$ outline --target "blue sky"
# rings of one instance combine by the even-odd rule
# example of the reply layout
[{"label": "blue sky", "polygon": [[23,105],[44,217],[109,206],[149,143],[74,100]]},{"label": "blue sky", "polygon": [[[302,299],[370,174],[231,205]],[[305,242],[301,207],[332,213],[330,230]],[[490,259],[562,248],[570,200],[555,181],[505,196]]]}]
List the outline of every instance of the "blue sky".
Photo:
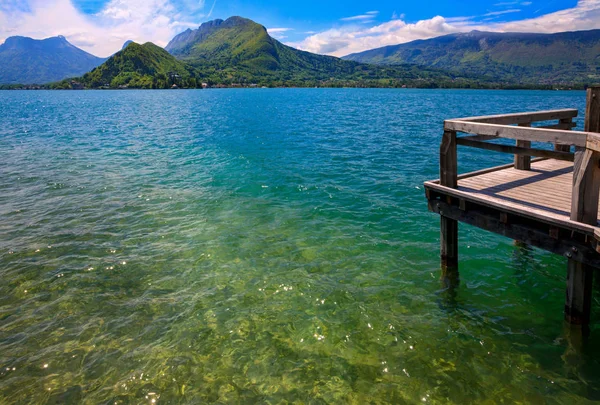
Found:
[{"label": "blue sky", "polygon": [[39,38],[64,34],[70,42],[96,55],[107,56],[120,49],[122,43],[129,39],[139,42],[151,41],[163,46],[176,34],[188,28],[195,28],[204,21],[238,15],[250,18],[266,26],[272,35],[286,43],[309,51],[339,56],[376,47],[452,33],[473,30],[547,32],[600,28],[600,0],[467,0],[459,1],[437,0],[428,1],[350,0],[342,1],[305,0],[301,2],[267,0],[0,0],[0,42],[10,35],[23,35]]}]

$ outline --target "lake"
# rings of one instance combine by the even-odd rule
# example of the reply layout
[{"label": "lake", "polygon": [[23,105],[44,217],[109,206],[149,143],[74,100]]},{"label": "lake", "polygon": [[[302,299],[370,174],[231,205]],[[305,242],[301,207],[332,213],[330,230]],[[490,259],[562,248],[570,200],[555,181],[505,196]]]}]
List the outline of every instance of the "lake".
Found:
[{"label": "lake", "polygon": [[[562,324],[566,273],[565,259],[465,225],[460,225],[460,287],[452,293],[442,288],[439,265],[439,217],[428,212],[422,182],[438,177],[438,152],[444,118],[564,108],[579,108],[577,124],[582,129],[585,92],[344,89],[228,89],[177,91],[0,92],[0,403],[168,404],[227,403],[481,404],[486,403],[574,404],[600,400],[600,288],[595,289],[590,347],[579,354]],[[512,161],[511,156],[460,148],[460,173]]]}]

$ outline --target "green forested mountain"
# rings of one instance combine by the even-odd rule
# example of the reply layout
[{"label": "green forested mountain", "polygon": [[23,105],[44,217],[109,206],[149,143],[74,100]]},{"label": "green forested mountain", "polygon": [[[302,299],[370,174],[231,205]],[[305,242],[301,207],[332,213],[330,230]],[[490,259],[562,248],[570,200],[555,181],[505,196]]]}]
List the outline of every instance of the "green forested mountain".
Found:
[{"label": "green forested mountain", "polygon": [[0,45],[0,84],[41,84],[61,80],[65,78],[82,75],[105,61],[106,59],[96,57],[72,45],[62,36],[54,37],[41,40],[35,40],[31,38],[15,36],[7,38],[4,44]]},{"label": "green forested mountain", "polygon": [[449,70],[466,75],[484,75],[494,81],[524,84],[568,84],[600,82],[600,30],[592,30],[551,34],[473,32],[448,35],[431,39],[384,47],[346,56],[345,60],[383,65],[410,64]]},{"label": "green forested mountain", "polygon": [[58,87],[72,87],[71,81],[90,88],[117,88],[121,87],[142,88],[168,88],[174,84],[185,87],[196,87],[194,69],[178,60],[163,49],[151,43],[139,44],[131,42],[122,50],[111,57],[103,64],[77,79],[62,82]]},{"label": "green forested mountain", "polygon": [[434,83],[459,87],[467,83],[474,83],[472,79],[466,80],[439,70],[418,68],[412,66],[378,67],[339,59],[334,57],[314,54],[298,50],[285,45],[271,37],[263,26],[245,18],[232,17],[226,20],[216,20],[202,24],[197,30],[188,30],[178,35],[167,45],[166,50],[179,59],[197,68],[200,79],[211,83],[236,84],[252,83],[274,85],[352,85],[393,86],[405,84],[429,86]]}]

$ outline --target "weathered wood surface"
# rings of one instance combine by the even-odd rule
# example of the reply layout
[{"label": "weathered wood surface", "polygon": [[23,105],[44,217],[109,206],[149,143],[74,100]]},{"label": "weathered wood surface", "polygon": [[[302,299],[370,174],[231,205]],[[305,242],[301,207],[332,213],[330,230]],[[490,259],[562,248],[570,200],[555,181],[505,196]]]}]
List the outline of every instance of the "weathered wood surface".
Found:
[{"label": "weathered wood surface", "polygon": [[442,140],[440,147],[440,183],[447,187],[456,188],[457,176],[458,169],[457,166],[457,153],[456,132],[450,131],[445,131]]},{"label": "weathered wood surface", "polygon": [[562,110],[554,110],[534,112],[529,112],[508,114],[485,116],[462,118],[456,120],[483,123],[490,123],[502,125],[520,124],[544,121],[565,119],[578,117],[578,109],[564,109]]},{"label": "weathered wood surface", "polygon": [[585,121],[585,131],[590,132],[600,133],[600,87],[592,87],[587,90],[587,99]]},{"label": "weathered wood surface", "polygon": [[429,210],[462,223],[464,223],[520,241],[524,243],[594,267],[600,269],[600,256],[589,242],[586,242],[585,236],[568,228],[560,228],[538,221],[505,212],[500,209],[494,209],[488,206],[471,201],[466,203],[466,209],[455,203],[449,204],[443,199],[436,199],[435,191],[430,193],[435,197],[428,201]]},{"label": "weathered wood surface", "polygon": [[[442,212],[440,227],[440,243],[441,266],[444,273],[458,267],[458,221],[445,217]],[[456,132],[446,131],[443,136],[440,148],[440,182],[444,187],[457,188],[458,169],[457,166],[457,155]]]},{"label": "weathered wood surface", "polygon": [[444,123],[444,130],[449,131],[460,132],[479,135],[490,135],[505,138],[525,141],[546,142],[562,145],[571,145],[585,147],[587,142],[588,133],[575,131],[527,127],[522,127],[483,123],[460,120],[446,120]]},{"label": "weathered wood surface", "polygon": [[[600,189],[600,100],[600,87],[589,88],[584,132],[571,131],[575,126],[573,120],[578,114],[577,110],[561,110],[444,120],[444,134],[440,150],[440,180],[424,183],[430,210],[441,215],[441,246],[442,268],[458,266],[458,221],[468,223],[565,256],[568,260],[567,291],[565,305],[565,319],[572,325],[587,325],[590,319],[591,293],[594,269],[600,268],[600,228],[598,224]],[[461,145],[514,154],[514,164],[457,176],[457,145]],[[554,151],[532,148],[532,142],[554,143]],[[515,146],[488,142],[500,138],[516,140]],[[557,124],[532,127],[533,123],[558,120]],[[456,138],[458,133],[473,134]],[[546,158],[531,160],[532,156]]]},{"label": "weathered wood surface", "polygon": [[[556,151],[531,148],[531,142],[527,141],[517,141],[517,146],[506,145],[493,143],[489,143],[480,141],[467,139],[467,137],[460,137],[456,139],[456,143],[459,145],[493,151],[517,155],[529,159],[525,160],[530,163],[530,156],[549,158],[574,162],[574,155],[569,152]],[[524,171],[529,169],[520,169]]]},{"label": "weathered wood surface", "polygon": [[[600,152],[592,149],[577,147],[575,152],[571,212],[571,220],[593,225],[598,223],[598,211],[600,191]],[[569,257],[567,269],[567,284],[565,304],[565,320],[572,325],[586,325],[590,322],[593,274],[594,268],[582,262]],[[584,131],[589,132],[600,132],[600,88],[588,88]],[[594,143],[597,138],[590,136],[587,143]]]},{"label": "weathered wood surface", "polygon": [[440,226],[440,236],[441,248],[440,252],[441,258],[441,267],[444,272],[458,268],[458,222],[457,220],[444,215],[444,211],[439,214],[441,219]]},{"label": "weathered wood surface", "polygon": [[531,171],[516,170],[510,165],[480,171],[475,174],[471,173],[459,176],[457,189],[449,189],[440,185],[437,181],[425,183],[425,187],[442,192],[455,198],[469,200],[517,215],[571,229],[593,237],[597,227],[570,220],[570,212],[572,181],[572,163],[562,161],[537,159],[533,161]]},{"label": "weathered wood surface", "polygon": [[[483,199],[502,204],[511,207],[529,211],[533,214],[554,218],[571,219],[571,195],[573,179],[573,164],[561,161],[550,159],[533,163],[530,171],[526,171],[511,169],[498,170],[481,175],[460,180],[458,184],[458,189],[478,196]],[[596,208],[596,221],[598,217],[598,208]]]},{"label": "weathered wood surface", "polygon": [[577,148],[575,155],[574,172],[572,178],[572,200],[570,212],[570,216],[572,220],[588,224],[596,224],[597,218],[600,188],[600,153],[583,148]]}]

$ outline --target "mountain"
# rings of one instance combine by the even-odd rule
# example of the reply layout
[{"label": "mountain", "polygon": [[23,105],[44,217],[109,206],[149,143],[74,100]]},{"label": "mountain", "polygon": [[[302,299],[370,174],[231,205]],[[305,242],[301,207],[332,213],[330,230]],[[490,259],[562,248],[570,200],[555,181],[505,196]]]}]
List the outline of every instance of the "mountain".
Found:
[{"label": "mountain", "polygon": [[41,84],[61,80],[68,77],[79,76],[101,64],[105,59],[94,56],[72,45],[62,36],[54,37],[41,40],[36,40],[27,37],[15,36],[7,38],[4,44],[0,45],[0,84]]},{"label": "mountain", "polygon": [[[149,42],[142,45],[132,42],[123,49],[112,56],[104,63],[82,77],[72,80],[88,88],[106,87],[111,88],[169,88],[174,84],[181,86],[196,85],[194,69],[178,60],[162,48]],[[63,81],[61,87],[69,87],[69,81]]]},{"label": "mountain", "polygon": [[131,40],[127,40],[124,44],[121,49],[124,49],[130,44],[135,42]]},{"label": "mountain", "polygon": [[346,56],[345,60],[383,65],[412,64],[449,70],[466,75],[485,75],[493,80],[525,84],[531,83],[542,84],[587,83],[600,81],[600,30],[592,30],[549,34],[515,33],[498,33],[474,31],[467,33],[454,34],[392,46],[388,46]]},{"label": "mountain", "polygon": [[188,63],[198,69],[200,79],[213,83],[235,84],[254,83],[270,85],[355,85],[384,86],[391,87],[403,84],[419,85],[436,81],[440,83],[457,83],[463,80],[438,70],[416,68],[412,66],[378,67],[327,56],[301,51],[285,45],[271,37],[264,26],[242,17],[232,17],[224,21],[219,19],[205,23],[195,30],[188,29],[171,40],[165,49],[180,60]]}]

